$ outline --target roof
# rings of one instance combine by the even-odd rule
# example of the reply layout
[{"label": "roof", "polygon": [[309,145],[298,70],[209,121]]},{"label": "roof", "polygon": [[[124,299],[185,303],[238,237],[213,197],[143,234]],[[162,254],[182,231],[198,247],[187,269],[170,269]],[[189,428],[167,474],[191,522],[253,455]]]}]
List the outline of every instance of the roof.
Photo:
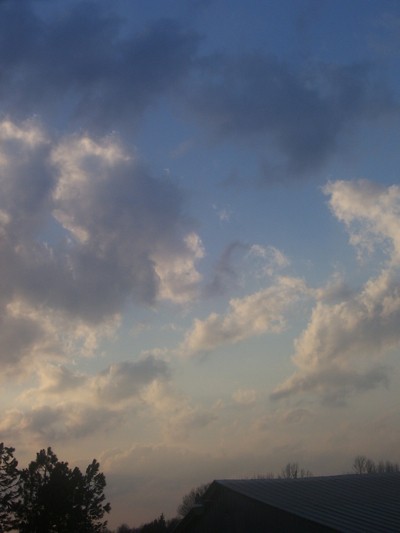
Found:
[{"label": "roof", "polygon": [[215,480],[203,498],[212,497],[212,492],[220,487],[230,490],[260,502],[325,526],[342,531],[355,532],[378,531],[400,531],[400,473],[366,474],[360,475],[354,474],[294,479]]}]

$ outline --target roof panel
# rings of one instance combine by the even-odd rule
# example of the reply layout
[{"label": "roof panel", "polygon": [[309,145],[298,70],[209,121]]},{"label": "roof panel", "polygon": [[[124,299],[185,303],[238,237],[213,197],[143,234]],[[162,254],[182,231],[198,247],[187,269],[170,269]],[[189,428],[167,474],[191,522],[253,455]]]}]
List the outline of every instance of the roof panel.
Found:
[{"label": "roof panel", "polygon": [[217,484],[251,498],[288,512],[341,531],[363,532],[370,531],[379,532],[400,531],[400,473],[387,474],[349,475],[315,477],[291,479],[217,480]]}]

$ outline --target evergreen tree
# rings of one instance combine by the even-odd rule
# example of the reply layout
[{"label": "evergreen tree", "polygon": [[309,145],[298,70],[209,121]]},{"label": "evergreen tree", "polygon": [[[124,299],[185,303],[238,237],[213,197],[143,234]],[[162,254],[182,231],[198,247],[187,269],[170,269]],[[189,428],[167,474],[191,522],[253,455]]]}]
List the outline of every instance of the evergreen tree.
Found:
[{"label": "evergreen tree", "polygon": [[16,527],[16,521],[14,511],[18,499],[20,488],[19,472],[17,467],[18,463],[13,454],[14,454],[15,449],[11,447],[6,447],[4,443],[0,443],[0,532],[10,531]]},{"label": "evergreen tree", "polygon": [[21,472],[21,497],[16,509],[19,533],[95,533],[104,531],[107,523],[102,521],[104,514],[110,512],[110,503],[104,503],[105,497],[103,491],[106,483],[104,475],[99,472],[99,463],[95,460],[88,466],[84,475],[77,467],[71,470],[66,462],[60,462],[50,447],[40,451],[37,455],[36,460],[31,462],[28,467]]}]

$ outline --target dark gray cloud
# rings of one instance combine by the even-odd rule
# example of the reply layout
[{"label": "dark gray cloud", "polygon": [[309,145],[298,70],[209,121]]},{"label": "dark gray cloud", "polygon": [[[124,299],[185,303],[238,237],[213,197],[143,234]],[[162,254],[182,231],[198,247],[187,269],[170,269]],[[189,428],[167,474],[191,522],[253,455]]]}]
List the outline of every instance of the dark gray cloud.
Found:
[{"label": "dark gray cloud", "polygon": [[175,22],[170,20],[158,20],[138,33],[130,34],[124,31],[123,21],[110,9],[106,9],[98,3],[86,1],[68,4],[55,15],[42,17],[33,9],[34,3],[27,0],[23,2],[5,2],[0,5],[0,110],[21,118],[34,113],[61,121],[75,119],[72,123],[109,129],[124,121],[132,121],[158,96],[177,86],[190,67],[197,47],[198,38],[194,33],[185,31]]},{"label": "dark gray cloud", "polygon": [[[21,119],[35,112],[58,127],[83,127],[100,132],[132,126],[138,117],[161,97],[170,97],[179,107],[184,101],[195,117],[212,131],[217,138],[257,144],[264,181],[302,178],[315,172],[335,153],[338,143],[352,126],[394,110],[395,106],[388,92],[377,81],[377,75],[372,65],[362,64],[337,65],[307,63],[298,68],[262,51],[233,58],[225,54],[202,56],[199,49],[200,37],[196,32],[184,29],[176,20],[157,19],[140,30],[130,30],[114,9],[105,3],[84,1],[63,5],[51,14],[42,9],[34,9],[35,3],[27,0],[23,2],[0,2],[0,111]],[[269,149],[279,152],[278,158],[270,156]]]},{"label": "dark gray cloud", "polygon": [[16,438],[22,434],[26,433],[39,439],[46,439],[51,441],[83,437],[115,426],[133,412],[131,407],[141,399],[140,394],[149,385],[155,381],[166,381],[169,377],[171,371],[167,362],[152,355],[148,355],[137,361],[124,361],[110,365],[107,369],[93,376],[79,374],[64,366],[42,366],[40,373],[41,384],[38,388],[27,391],[20,399],[25,408],[21,410],[14,409],[4,412],[0,418],[0,435],[11,435]]},{"label": "dark gray cloud", "polygon": [[45,366],[42,370],[42,379],[45,383],[41,390],[47,394],[52,394],[56,395],[68,393],[70,391],[75,391],[79,389],[79,387],[87,387],[87,378],[83,375],[74,373],[72,370],[65,366],[54,366],[49,368]]},{"label": "dark gray cloud", "polygon": [[117,426],[121,419],[120,413],[103,407],[93,407],[77,403],[71,403],[67,405],[59,405],[55,406],[45,405],[33,408],[25,413],[16,412],[9,413],[7,417],[0,421],[0,434],[8,440],[10,435],[14,438],[18,438],[22,433],[42,442],[64,441],[68,439],[82,438],[94,433]]},{"label": "dark gray cloud", "polygon": [[8,366],[20,361],[26,356],[30,354],[32,347],[43,337],[44,333],[39,324],[28,318],[10,316],[4,309],[0,316],[0,337],[2,340],[0,350],[0,361],[4,364]]},{"label": "dark gray cloud", "polygon": [[382,385],[389,386],[388,369],[381,366],[376,366],[365,371],[356,371],[348,369],[344,370],[332,366],[328,369],[304,376],[297,376],[291,380],[291,387],[283,388],[277,390],[270,395],[272,400],[277,400],[289,397],[294,394],[314,393],[318,393],[321,397],[323,403],[328,405],[341,406],[346,405],[347,400],[353,395],[370,390]]},{"label": "dark gray cloud", "polygon": [[192,224],[183,213],[183,198],[180,190],[171,182],[153,177],[135,157],[125,154],[117,138],[106,138],[97,142],[88,136],[72,136],[57,140],[49,139],[40,127],[32,122],[17,124],[7,120],[0,122],[0,276],[1,281],[0,308],[7,331],[7,342],[2,345],[1,360],[8,363],[19,361],[51,331],[42,321],[49,313],[66,317],[69,321],[94,325],[107,320],[122,312],[127,301],[151,305],[159,298],[175,299],[173,286],[167,296],[161,294],[169,280],[161,278],[171,261],[190,260],[189,271],[196,273],[193,262],[197,256],[185,237],[192,232]]},{"label": "dark gray cloud", "polygon": [[[256,53],[238,58],[219,56],[204,62],[202,75],[190,99],[191,108],[206,125],[211,128],[217,138],[227,138],[253,143],[262,139],[266,156],[264,164],[265,179],[271,181],[278,179],[301,177],[319,168],[336,150],[338,140],[348,129],[361,121],[375,118],[394,110],[395,104],[387,91],[375,81],[373,67],[365,64],[339,65],[311,65],[300,69],[263,53]],[[280,151],[280,161],[268,161],[268,147],[272,145]]]},{"label": "dark gray cloud", "polygon": [[214,268],[214,275],[211,281],[206,285],[204,290],[206,296],[213,296],[224,293],[232,283],[235,283],[238,275],[234,265],[235,254],[239,252],[245,252],[250,249],[250,245],[247,245],[238,241],[234,241],[226,246]]},{"label": "dark gray cloud", "polygon": [[95,379],[94,386],[99,397],[105,401],[116,402],[131,398],[137,395],[142,388],[157,379],[166,379],[169,375],[169,368],[166,362],[151,355],[148,356],[138,361],[124,361],[120,363],[113,364]]}]

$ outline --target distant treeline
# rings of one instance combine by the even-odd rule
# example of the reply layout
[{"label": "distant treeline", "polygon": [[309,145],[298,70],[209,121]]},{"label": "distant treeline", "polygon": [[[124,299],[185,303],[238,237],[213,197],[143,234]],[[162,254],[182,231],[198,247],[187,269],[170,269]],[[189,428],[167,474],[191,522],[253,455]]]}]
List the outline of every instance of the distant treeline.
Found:
[{"label": "distant treeline", "polygon": [[[177,524],[191,509],[196,504],[202,502],[202,497],[210,485],[209,483],[200,485],[190,490],[183,498],[177,509],[177,517],[166,521],[163,514],[158,518],[141,526],[130,528],[125,524],[117,528],[116,533],[168,533],[173,531]],[[381,460],[376,462],[362,455],[357,455],[354,460],[352,467],[352,472],[356,474],[364,474],[385,473],[400,472],[400,468],[399,464],[386,460]],[[272,472],[265,474],[257,474],[252,477],[256,478],[264,478],[299,479],[314,476],[310,470],[300,467],[297,462],[288,462],[280,471],[278,475]]]},{"label": "distant treeline", "polygon": [[353,472],[357,474],[364,474],[387,473],[400,472],[400,467],[398,463],[394,463],[390,461],[386,460],[380,460],[378,463],[369,458],[363,455],[359,455],[355,457],[353,464]]}]

